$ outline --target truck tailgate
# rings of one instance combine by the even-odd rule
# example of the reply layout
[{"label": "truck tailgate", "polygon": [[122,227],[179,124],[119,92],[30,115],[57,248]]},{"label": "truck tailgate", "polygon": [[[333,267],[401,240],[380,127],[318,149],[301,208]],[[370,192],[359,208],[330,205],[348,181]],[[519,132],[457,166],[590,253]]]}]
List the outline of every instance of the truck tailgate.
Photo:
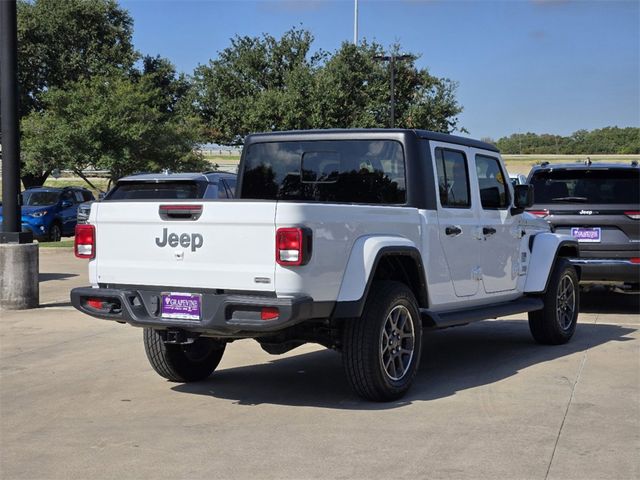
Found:
[{"label": "truck tailgate", "polygon": [[[107,202],[95,203],[90,222],[96,225],[96,244],[95,273],[98,284],[138,285],[235,290],[274,291],[275,249],[275,218],[276,202],[236,201],[174,203],[168,202]],[[190,218],[180,218],[179,208],[190,207],[201,208],[201,213]],[[176,206],[177,215],[166,215],[167,207]]]}]

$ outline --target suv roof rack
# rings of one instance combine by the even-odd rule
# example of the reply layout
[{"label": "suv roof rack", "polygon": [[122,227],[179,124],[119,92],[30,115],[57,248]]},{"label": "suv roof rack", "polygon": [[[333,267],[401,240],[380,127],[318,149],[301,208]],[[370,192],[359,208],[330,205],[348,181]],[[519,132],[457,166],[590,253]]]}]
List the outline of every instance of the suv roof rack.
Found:
[{"label": "suv roof rack", "polygon": [[544,161],[542,162],[541,162],[540,166],[544,167],[549,165],[551,163],[548,161]]},{"label": "suv roof rack", "polygon": [[634,167],[638,167],[639,164],[637,160],[632,160],[631,162],[631,166]]}]

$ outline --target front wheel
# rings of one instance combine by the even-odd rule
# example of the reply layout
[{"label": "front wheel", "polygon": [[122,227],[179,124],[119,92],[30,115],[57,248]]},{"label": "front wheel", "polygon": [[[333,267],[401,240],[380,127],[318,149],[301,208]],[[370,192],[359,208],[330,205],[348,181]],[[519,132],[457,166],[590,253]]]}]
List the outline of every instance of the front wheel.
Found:
[{"label": "front wheel", "polygon": [[190,382],[203,380],[209,377],[221,361],[226,345],[210,338],[200,337],[190,344],[166,344],[163,340],[158,331],[150,328],[145,328],[143,334],[145,351],[150,364],[159,375],[171,381],[178,382]]},{"label": "front wheel", "polygon": [[346,375],[351,385],[357,394],[366,399],[376,401],[388,401],[400,398],[408,391],[416,374],[420,362],[422,341],[422,324],[417,302],[411,290],[404,284],[398,282],[382,281],[373,283],[363,314],[360,318],[349,320],[345,328],[343,344],[343,363]]},{"label": "front wheel", "polygon": [[53,223],[50,228],[49,237],[49,241],[52,242],[58,242],[60,241],[62,236],[62,232],[60,227],[58,223]]},{"label": "front wheel", "polygon": [[576,328],[579,309],[580,291],[578,287],[578,279],[575,269],[568,260],[559,258],[553,271],[546,291],[542,298],[544,302],[543,309],[529,313],[529,326],[533,337],[538,343],[554,345],[567,343],[573,335]]}]

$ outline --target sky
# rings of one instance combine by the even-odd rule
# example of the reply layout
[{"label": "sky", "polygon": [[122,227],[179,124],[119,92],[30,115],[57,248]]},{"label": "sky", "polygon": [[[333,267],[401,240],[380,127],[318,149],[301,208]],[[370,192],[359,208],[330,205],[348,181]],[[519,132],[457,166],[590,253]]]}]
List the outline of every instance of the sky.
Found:
[{"label": "sky", "polygon": [[[430,0],[358,0],[359,39],[375,40],[387,48],[398,41],[403,52],[421,55],[416,66],[427,69],[434,75],[458,81],[457,98],[464,108],[459,125],[466,128],[472,137],[496,139],[514,133],[529,132],[568,135],[579,129],[593,129],[607,126],[640,127],[640,0],[520,0],[498,1]],[[293,27],[308,29],[315,38],[312,48],[335,52],[344,41],[353,42],[354,0],[290,0],[268,1],[228,0],[123,0],[119,2],[134,18],[134,45],[142,54],[160,55],[171,60],[179,71],[189,74],[200,64],[206,64],[229,45],[233,36],[258,36],[265,33],[278,37]]]}]

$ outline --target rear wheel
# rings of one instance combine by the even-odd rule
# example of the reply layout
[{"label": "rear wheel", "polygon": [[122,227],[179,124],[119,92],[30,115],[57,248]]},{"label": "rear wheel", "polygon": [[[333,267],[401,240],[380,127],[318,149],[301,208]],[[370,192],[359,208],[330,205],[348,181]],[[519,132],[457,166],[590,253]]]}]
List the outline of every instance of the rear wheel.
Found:
[{"label": "rear wheel", "polygon": [[145,327],[143,335],[146,355],[153,369],[161,376],[171,381],[178,382],[189,382],[202,380],[209,377],[221,361],[226,345],[211,338],[201,337],[190,344],[166,344],[157,330]]},{"label": "rear wheel", "polygon": [[550,278],[547,290],[543,297],[544,309],[529,313],[529,324],[531,333],[536,341],[543,344],[563,344],[569,341],[575,332],[579,309],[579,299],[580,291],[578,287],[578,278],[574,267],[565,259],[558,259]]},{"label": "rear wheel", "polygon": [[416,374],[420,360],[422,340],[422,326],[418,306],[414,296],[410,289],[402,283],[385,281],[374,283],[369,294],[362,317],[348,321],[345,328],[343,346],[343,363],[347,378],[357,394],[366,399],[377,401],[388,401],[400,398],[408,391]]}]

